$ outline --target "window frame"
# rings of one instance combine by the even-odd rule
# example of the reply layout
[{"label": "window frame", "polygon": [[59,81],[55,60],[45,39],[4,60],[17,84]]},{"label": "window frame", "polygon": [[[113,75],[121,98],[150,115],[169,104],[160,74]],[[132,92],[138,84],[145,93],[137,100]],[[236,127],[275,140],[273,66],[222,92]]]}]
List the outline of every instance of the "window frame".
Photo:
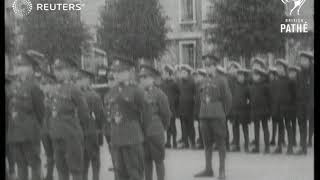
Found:
[{"label": "window frame", "polygon": [[195,24],[196,22],[196,5],[195,1],[197,0],[192,0],[193,8],[193,16],[192,20],[182,20],[182,1],[184,0],[178,0],[179,4],[179,24]]},{"label": "window frame", "polygon": [[182,40],[184,41],[179,41],[179,64],[183,64],[183,58],[182,60],[183,54],[182,56],[183,50],[182,52],[183,45],[188,45],[192,44],[194,49],[193,62],[193,68],[197,67],[196,66],[196,51],[197,45],[196,40]]}]

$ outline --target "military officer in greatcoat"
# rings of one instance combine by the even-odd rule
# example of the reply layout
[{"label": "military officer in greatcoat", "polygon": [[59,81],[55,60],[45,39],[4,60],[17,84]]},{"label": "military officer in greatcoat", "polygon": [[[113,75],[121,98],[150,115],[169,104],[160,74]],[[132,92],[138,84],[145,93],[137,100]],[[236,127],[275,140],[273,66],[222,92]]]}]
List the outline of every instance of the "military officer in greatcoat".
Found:
[{"label": "military officer in greatcoat", "polygon": [[102,103],[102,99],[99,96],[90,86],[90,84],[95,77],[93,73],[80,69],[78,73],[78,77],[77,84],[81,90],[83,95],[84,96],[89,109],[90,117],[89,122],[86,123],[87,125],[84,130],[84,145],[85,143],[84,152],[84,167],[83,180],[87,180],[88,178],[89,166],[91,162],[92,172],[92,180],[99,180],[100,168],[100,147],[103,142],[102,130],[103,124],[106,118],[105,117],[104,108]]},{"label": "military officer in greatcoat", "polygon": [[115,175],[117,180],[128,180],[126,179],[142,180],[144,176],[144,149],[143,144],[146,132],[146,126],[152,118],[152,111],[145,96],[144,90],[139,87],[136,82],[135,73],[136,64],[132,60],[125,57],[113,57],[111,68],[114,78],[114,85],[106,95],[104,99],[108,123],[109,127],[110,141],[111,149],[115,163],[114,165]]},{"label": "military officer in greatcoat", "polygon": [[152,108],[152,119],[146,123],[146,130],[144,146],[145,164],[145,180],[153,180],[153,162],[155,163],[155,167],[157,174],[157,180],[164,180],[165,176],[165,168],[164,164],[165,152],[165,132],[168,128],[170,123],[170,118],[171,114],[170,109],[168,98],[161,89],[160,89],[154,84],[156,78],[161,76],[160,72],[155,69],[149,65],[140,65],[139,79],[141,88],[144,89],[149,106]]},{"label": "military officer in greatcoat", "polygon": [[179,91],[180,91],[179,98],[179,104],[178,111],[181,122],[182,130],[182,135],[183,141],[181,144],[180,148],[189,148],[191,144],[191,148],[194,149],[195,147],[195,130],[193,116],[194,118],[194,105],[195,87],[195,83],[191,75],[192,68],[188,65],[184,64],[180,66],[181,75],[181,79],[178,81]]},{"label": "military officer in greatcoat", "polygon": [[249,87],[251,114],[251,118],[254,123],[254,132],[255,138],[254,145],[255,145],[251,152],[254,153],[259,153],[260,151],[259,146],[260,148],[259,138],[260,140],[260,122],[262,125],[264,135],[265,149],[264,153],[270,153],[269,140],[268,117],[270,104],[269,106],[269,97],[270,99],[268,88],[267,81],[267,72],[263,69],[259,67],[257,67],[252,70],[252,74],[253,82],[251,86]]},{"label": "military officer in greatcoat", "polygon": [[297,95],[298,107],[298,120],[300,131],[300,143],[301,147],[297,153],[297,154],[302,155],[308,154],[307,153],[307,120],[310,119],[309,122],[309,139],[310,146],[312,143],[313,128],[314,104],[314,68],[312,64],[313,59],[313,55],[312,54],[308,52],[304,51],[300,52],[300,63],[301,71],[299,75]]},{"label": "military officer in greatcoat", "polygon": [[163,80],[161,84],[161,88],[163,91],[167,96],[169,101],[171,114],[170,125],[167,131],[167,137],[166,146],[167,148],[171,148],[171,137],[172,139],[172,146],[173,148],[177,148],[177,132],[176,127],[177,109],[179,101],[179,88],[177,84],[174,79],[174,68],[170,65],[168,64],[164,66]]},{"label": "military officer in greatcoat", "polygon": [[22,180],[28,180],[28,166],[30,166],[32,171],[32,180],[41,180],[41,164],[40,153],[41,127],[43,122],[44,112],[44,99],[43,93],[34,79],[34,67],[38,66],[39,62],[38,63],[35,57],[26,52],[16,64],[17,66],[15,70],[18,79],[14,82],[10,88],[11,93],[11,97],[9,101],[9,109],[10,115],[8,125],[7,143],[11,144],[18,170],[18,178]]},{"label": "military officer in greatcoat", "polygon": [[232,101],[231,93],[226,78],[217,74],[216,69],[218,59],[214,56],[208,56],[205,60],[205,64],[208,75],[202,82],[200,86],[200,92],[197,98],[199,98],[201,103],[200,108],[199,116],[200,120],[200,126],[204,143],[205,151],[205,159],[206,165],[205,170],[195,175],[195,177],[213,177],[214,175],[212,167],[212,141],[213,137],[218,146],[219,154],[219,179],[226,179],[225,173],[226,141],[227,126],[226,125],[226,117],[230,109]]},{"label": "military officer in greatcoat", "polygon": [[89,110],[84,96],[79,88],[75,85],[74,81],[77,77],[76,77],[78,65],[73,59],[57,59],[54,63],[54,73],[59,83],[53,88],[52,99],[50,123],[49,133],[53,143],[55,163],[58,173],[59,180],[65,180],[69,179],[69,175],[71,174],[74,180],[82,180],[83,175],[84,157],[84,132],[86,125],[90,118]]}]

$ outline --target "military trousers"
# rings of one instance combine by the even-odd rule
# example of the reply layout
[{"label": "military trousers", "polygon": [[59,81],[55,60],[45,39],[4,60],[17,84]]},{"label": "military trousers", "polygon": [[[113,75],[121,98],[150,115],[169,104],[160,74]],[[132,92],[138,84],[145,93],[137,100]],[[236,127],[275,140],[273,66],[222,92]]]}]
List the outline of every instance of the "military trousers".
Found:
[{"label": "military trousers", "polygon": [[6,146],[6,157],[8,164],[8,171],[9,175],[13,175],[15,172],[15,162],[14,155],[15,157],[13,150],[13,145],[11,143],[7,143]]},{"label": "military trousers", "polygon": [[85,140],[84,157],[84,167],[83,180],[87,180],[88,178],[88,176],[89,166],[91,162],[92,172],[92,180],[99,180],[100,168],[100,153],[99,136],[95,135],[91,135],[93,136],[85,136]]},{"label": "military trousers", "polygon": [[176,143],[177,130],[176,129],[176,117],[174,116],[172,116],[170,120],[170,124],[168,129],[167,132],[167,143],[170,144],[171,144],[171,136],[172,138],[172,142],[174,146]]},{"label": "military trousers", "polygon": [[42,142],[45,152],[47,161],[46,164],[47,172],[46,176],[46,180],[51,180],[53,179],[54,163],[54,156],[53,143],[51,137],[50,138],[49,134],[44,134],[42,138]]},{"label": "military trousers", "polygon": [[226,125],[226,120],[224,119],[201,119],[200,122],[200,127],[202,135],[204,145],[205,153],[205,162],[206,170],[212,170],[212,154],[213,142],[215,141],[217,145],[219,153],[219,165],[220,169],[224,169],[225,167],[226,147]]},{"label": "military trousers", "polygon": [[293,136],[293,125],[295,118],[294,113],[287,112],[283,112],[276,116],[275,116],[277,119],[279,128],[278,129],[278,147],[281,147],[283,144],[285,133],[284,129],[287,133],[288,144],[288,148],[292,148],[293,146],[294,139]]},{"label": "military trousers", "polygon": [[307,105],[303,104],[300,104],[298,108],[298,121],[300,136],[300,145],[302,150],[306,152],[307,150],[307,126],[308,112]]},{"label": "military trousers", "polygon": [[153,174],[153,163],[155,163],[155,165],[157,176],[157,180],[164,180],[165,174],[164,160],[165,156],[165,146],[164,137],[161,135],[158,136],[156,135],[152,136],[150,136],[146,137],[144,145],[144,151],[145,171],[145,180],[152,180]]},{"label": "military trousers", "polygon": [[262,126],[264,137],[265,149],[269,149],[269,147],[270,142],[269,135],[268,120],[267,116],[253,116],[254,128],[255,144],[255,148],[259,150],[260,144],[260,123]]},{"label": "military trousers", "polygon": [[249,138],[248,123],[248,119],[247,121],[241,120],[246,117],[240,116],[235,116],[233,122],[232,126],[233,128],[233,134],[234,142],[235,146],[240,147],[240,126],[241,124],[244,138],[244,146],[246,150],[248,149],[249,145]]},{"label": "military trousers", "polygon": [[143,180],[144,174],[144,148],[142,143],[138,144],[119,146],[113,146],[112,149],[114,155],[116,180]]},{"label": "military trousers", "polygon": [[276,138],[278,126],[277,118],[275,116],[271,116],[272,122],[272,130],[271,141],[274,142],[276,141]]},{"label": "military trousers", "polygon": [[70,173],[72,175],[73,179],[74,180],[82,180],[83,172],[83,157],[84,153],[83,146],[83,141],[79,140],[75,140],[78,138],[61,138],[57,139],[53,139],[54,154],[56,166],[58,173],[59,180],[69,180]]},{"label": "military trousers", "polygon": [[189,140],[192,146],[196,145],[195,144],[195,129],[193,117],[187,116],[182,116],[180,117],[181,121],[182,129],[183,130],[185,131],[184,135],[185,134],[182,140],[183,140],[183,144],[184,143],[187,145],[189,145]]},{"label": "military trousers", "polygon": [[315,109],[311,108],[309,110],[308,116],[309,122],[308,141],[309,145],[313,144],[312,143],[312,139],[314,134],[314,110]]},{"label": "military trousers", "polygon": [[41,168],[40,149],[41,145],[40,144],[40,140],[36,141],[31,141],[17,142],[12,144],[12,146],[14,154],[18,169],[18,176],[19,180],[28,180],[29,173],[28,172],[28,167],[30,166],[32,170],[32,180],[40,180],[41,178]]}]

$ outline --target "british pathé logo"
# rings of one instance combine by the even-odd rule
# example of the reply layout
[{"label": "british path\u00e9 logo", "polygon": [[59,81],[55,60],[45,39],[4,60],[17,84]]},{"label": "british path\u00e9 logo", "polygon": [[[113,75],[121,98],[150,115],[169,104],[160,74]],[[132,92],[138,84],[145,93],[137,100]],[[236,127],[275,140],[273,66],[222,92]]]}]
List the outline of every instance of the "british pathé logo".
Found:
[{"label": "british path\u00e9 logo", "polygon": [[300,11],[301,7],[305,4],[306,0],[280,0],[284,3],[285,7],[286,5],[287,17],[284,22],[280,26],[280,32],[283,33],[308,33],[308,22],[300,16]]},{"label": "british path\u00e9 logo", "polygon": [[32,10],[32,2],[31,4],[30,0],[15,0],[12,5],[13,10],[16,15],[22,17],[28,15]]},{"label": "british path\u00e9 logo", "polygon": [[290,16],[291,16],[294,11],[296,10],[298,16],[299,14],[300,16],[300,10],[303,5],[304,4],[306,0],[280,0],[288,7],[286,8],[290,9],[290,14],[289,12]]}]

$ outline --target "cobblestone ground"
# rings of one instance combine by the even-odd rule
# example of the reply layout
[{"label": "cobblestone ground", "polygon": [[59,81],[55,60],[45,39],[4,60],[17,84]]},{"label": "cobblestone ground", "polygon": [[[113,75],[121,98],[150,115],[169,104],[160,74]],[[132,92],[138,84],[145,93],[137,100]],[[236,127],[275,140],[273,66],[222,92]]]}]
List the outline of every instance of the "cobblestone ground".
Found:
[{"label": "cobblestone ground", "polygon": [[[265,155],[263,153],[259,154],[247,154],[243,152],[237,153],[227,153],[226,170],[227,180],[314,180],[314,155],[313,148],[308,148],[308,156],[288,156],[284,153],[280,155],[275,155],[271,154]],[[218,153],[214,151],[213,160],[213,166],[215,173],[215,178],[194,178],[193,175],[204,168],[204,153],[200,150],[176,150],[168,149],[166,152],[166,158],[165,162],[166,170],[166,180],[174,180],[217,179],[218,173]],[[101,158],[102,164],[100,178],[102,180],[114,180],[113,172],[109,172],[107,168],[112,167],[111,160],[106,142],[101,151]],[[253,138],[253,125],[250,130],[250,137]],[[42,156],[43,164],[45,164],[45,158],[43,150]],[[43,174],[47,173],[43,165],[43,167]],[[57,180],[57,173],[55,172],[54,178]],[[180,127],[178,120],[176,125]],[[261,140],[260,142],[263,142],[263,134]],[[243,141],[242,133],[241,135],[241,140]],[[89,177],[91,174],[91,169],[89,172]],[[285,148],[283,152],[287,152]],[[232,135],[231,133],[230,138],[231,140]],[[263,144],[261,148],[263,150]],[[275,147],[271,149],[273,151]],[[229,128],[231,131],[231,126]],[[180,132],[178,136],[180,136]]]}]

